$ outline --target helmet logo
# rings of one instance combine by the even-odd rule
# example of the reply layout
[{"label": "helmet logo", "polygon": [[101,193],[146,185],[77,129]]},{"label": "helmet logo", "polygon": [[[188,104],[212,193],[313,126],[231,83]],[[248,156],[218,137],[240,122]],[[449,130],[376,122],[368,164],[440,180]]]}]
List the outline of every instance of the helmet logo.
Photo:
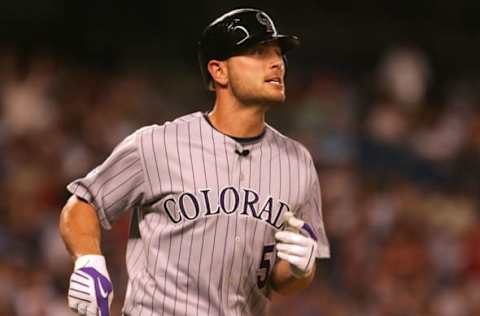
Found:
[{"label": "helmet logo", "polygon": [[244,32],[245,37],[242,39],[236,42],[237,46],[238,45],[242,43],[250,37],[250,35],[247,29],[244,27],[240,25],[238,25],[233,28],[234,31],[238,30],[242,30],[240,31]]},{"label": "helmet logo", "polygon": [[258,22],[266,27],[266,31],[269,33],[276,33],[276,30],[274,26],[273,22],[268,15],[267,15],[263,12],[258,12],[256,15]]},{"label": "helmet logo", "polygon": [[228,30],[234,32],[238,30],[240,30],[243,34],[244,38],[241,39],[234,44],[238,45],[241,44],[249,38],[250,38],[250,34],[246,28],[247,27],[245,27],[241,25],[235,25],[240,22],[240,19],[236,18],[227,25]]}]

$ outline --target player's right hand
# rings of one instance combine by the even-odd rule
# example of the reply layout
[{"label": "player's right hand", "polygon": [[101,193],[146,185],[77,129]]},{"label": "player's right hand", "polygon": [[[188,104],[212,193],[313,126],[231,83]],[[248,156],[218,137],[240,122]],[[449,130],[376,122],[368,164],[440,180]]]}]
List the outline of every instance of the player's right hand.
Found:
[{"label": "player's right hand", "polygon": [[74,270],[70,278],[70,282],[68,294],[68,301],[69,307],[79,315],[98,316],[110,316],[110,306],[113,299],[113,288],[106,266],[105,258],[100,255],[85,255],[79,257],[75,262]]}]

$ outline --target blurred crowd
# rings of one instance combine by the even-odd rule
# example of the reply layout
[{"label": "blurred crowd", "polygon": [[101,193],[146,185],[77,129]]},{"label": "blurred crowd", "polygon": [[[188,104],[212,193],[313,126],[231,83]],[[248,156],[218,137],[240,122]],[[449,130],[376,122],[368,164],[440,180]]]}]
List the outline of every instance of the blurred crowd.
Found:
[{"label": "blurred crowd", "polygon": [[[420,50],[409,47],[399,47],[386,52],[374,69],[360,77],[338,71],[295,72],[288,79],[288,104],[272,111],[269,121],[274,127],[305,144],[314,157],[322,188],[323,214],[332,253],[332,259],[319,261],[316,280],[310,289],[293,298],[274,296],[271,313],[276,315],[389,316],[417,315],[454,316],[480,315],[480,180],[480,84],[473,79],[453,78],[439,82],[427,56]],[[71,315],[65,300],[72,261],[59,237],[57,228],[59,213],[68,196],[65,185],[77,177],[82,176],[105,158],[118,142],[140,126],[163,122],[192,111],[209,109],[213,99],[203,91],[199,73],[163,71],[131,66],[105,70],[69,62],[45,52],[24,56],[13,50],[2,50],[0,58],[0,316],[56,316]],[[129,220],[125,216],[112,230],[104,234],[103,248],[115,288],[113,315],[119,315],[126,285],[124,254]]]}]

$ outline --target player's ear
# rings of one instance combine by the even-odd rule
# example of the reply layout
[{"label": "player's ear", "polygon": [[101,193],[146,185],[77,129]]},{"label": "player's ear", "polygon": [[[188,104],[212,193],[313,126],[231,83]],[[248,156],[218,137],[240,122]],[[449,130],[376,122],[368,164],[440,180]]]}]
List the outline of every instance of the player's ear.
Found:
[{"label": "player's ear", "polygon": [[217,60],[210,60],[207,66],[210,74],[214,82],[222,86],[226,86],[228,82],[228,73],[226,65],[226,62]]}]

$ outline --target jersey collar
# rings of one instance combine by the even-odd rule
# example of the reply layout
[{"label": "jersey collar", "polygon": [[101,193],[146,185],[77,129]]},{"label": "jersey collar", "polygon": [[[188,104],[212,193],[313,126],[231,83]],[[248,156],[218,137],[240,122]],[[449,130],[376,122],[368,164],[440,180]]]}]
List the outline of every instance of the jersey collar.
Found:
[{"label": "jersey collar", "polygon": [[218,130],[211,122],[208,116],[208,112],[203,112],[202,115],[205,120],[210,126],[212,128],[221,134],[228,137],[236,142],[241,144],[244,145],[256,143],[263,139],[266,133],[267,129],[266,127],[264,128],[260,134],[252,137],[237,137],[226,134]]}]

